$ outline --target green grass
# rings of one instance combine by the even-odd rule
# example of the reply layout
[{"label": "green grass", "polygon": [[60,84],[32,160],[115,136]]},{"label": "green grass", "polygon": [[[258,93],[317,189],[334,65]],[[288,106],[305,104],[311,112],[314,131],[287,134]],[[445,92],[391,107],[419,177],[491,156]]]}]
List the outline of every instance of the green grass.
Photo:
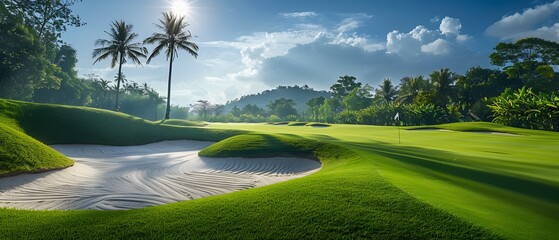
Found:
[{"label": "green grass", "polygon": [[25,172],[37,172],[67,167],[73,165],[73,161],[40,142],[19,131],[7,126],[6,124],[0,122],[0,177],[6,175],[13,175]]},{"label": "green grass", "polygon": [[[213,124],[212,128],[226,128],[248,129],[271,134],[293,134],[322,142],[334,143],[349,149],[370,160],[376,171],[385,179],[400,189],[424,202],[488,229],[504,237],[511,239],[554,239],[559,225],[559,148],[559,133],[512,128],[490,123],[457,123],[433,127],[454,130],[452,131],[421,131],[401,129],[401,144],[398,144],[398,127],[363,126],[355,125],[333,125],[328,128],[286,128],[255,124],[223,125]],[[517,136],[486,134],[477,131],[496,131],[516,134]]]},{"label": "green grass", "polygon": [[[336,239],[374,238],[381,239],[473,239],[496,238],[523,239],[552,239],[556,237],[559,220],[559,163],[558,157],[559,134],[547,132],[510,128],[488,123],[461,123],[429,127],[450,129],[454,131],[416,131],[401,127],[401,144],[398,144],[398,129],[394,127],[335,125],[325,128],[275,126],[270,124],[211,124],[203,128],[181,127],[156,124],[122,114],[86,108],[40,105],[0,100],[0,106],[11,105],[0,111],[0,120],[15,131],[25,132],[42,141],[63,142],[82,137],[81,142],[126,145],[142,142],[166,139],[189,138],[223,140],[203,150],[200,155],[225,157],[236,156],[254,157],[286,155],[319,159],[324,165],[319,172],[306,177],[259,188],[195,200],[148,208],[126,211],[31,211],[0,209],[0,239],[23,238],[113,238],[217,238],[244,239],[249,238]],[[518,136],[486,134],[474,131],[495,131],[513,133]],[[30,127],[32,121],[39,122],[46,121],[52,129],[45,129],[41,126]],[[55,131],[68,128],[79,133],[56,135]],[[145,131],[146,135],[134,135],[134,131],[126,128]],[[82,128],[89,125],[97,131],[85,132]]]},{"label": "green grass", "polygon": [[326,123],[310,122],[308,123],[304,126],[317,127],[330,127],[331,125]]},{"label": "green grass", "polygon": [[291,126],[304,126],[309,122],[290,122],[286,125]]},{"label": "green grass", "polygon": [[[246,131],[206,129],[155,123],[120,113],[104,110],[90,108],[27,103],[0,99],[0,175],[10,175],[27,172],[36,172],[67,167],[72,165],[74,162],[44,144],[83,144],[136,145],[165,140],[184,139],[218,141]],[[182,122],[175,120],[171,122]]]},{"label": "green grass", "polygon": [[183,126],[198,127],[202,127],[207,126],[207,123],[202,122],[192,121],[180,119],[169,119],[165,120],[162,120],[154,122],[157,124],[169,125],[176,126]]}]

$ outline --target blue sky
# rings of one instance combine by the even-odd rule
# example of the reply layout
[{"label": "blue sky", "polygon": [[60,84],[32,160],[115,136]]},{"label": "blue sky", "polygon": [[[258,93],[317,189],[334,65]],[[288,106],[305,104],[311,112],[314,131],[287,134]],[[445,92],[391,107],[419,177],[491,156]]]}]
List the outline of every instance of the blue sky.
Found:
[{"label": "blue sky", "polygon": [[[438,68],[449,68],[453,71],[462,74],[472,66],[492,67],[489,63],[488,56],[498,41],[511,41],[530,36],[540,37],[559,42],[559,1],[492,0],[444,1],[380,0],[337,0],[306,1],[286,0],[187,0],[186,17],[190,24],[189,30],[198,37],[193,38],[200,48],[197,60],[185,52],[180,53],[174,64],[173,78],[172,103],[185,106],[203,98],[214,103],[223,103],[246,94],[255,93],[281,85],[307,85],[319,90],[327,89],[342,75],[354,75],[360,81],[377,87],[384,78],[391,78],[396,85],[403,76],[427,75]],[[78,75],[94,73],[105,79],[113,79],[118,69],[111,69],[109,60],[94,64],[91,57],[95,39],[108,38],[104,31],[108,31],[113,20],[122,20],[133,25],[141,41],[156,31],[154,26],[163,12],[172,10],[177,0],[156,1],[152,0],[85,0],[74,5],[73,10],[88,25],[69,29],[63,36],[63,40],[78,50]],[[123,70],[128,79],[140,83],[146,82],[165,96],[168,64],[162,54],[144,67],[126,65]]]}]

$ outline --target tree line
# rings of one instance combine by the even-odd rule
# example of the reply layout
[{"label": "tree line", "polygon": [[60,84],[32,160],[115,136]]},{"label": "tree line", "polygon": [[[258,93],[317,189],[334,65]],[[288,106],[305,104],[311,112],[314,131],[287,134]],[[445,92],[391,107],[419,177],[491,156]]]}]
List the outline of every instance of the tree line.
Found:
[{"label": "tree line", "polygon": [[[109,38],[95,41],[96,48],[92,55],[96,63],[110,58],[112,68],[118,66],[118,72],[114,82],[89,74],[82,78],[78,77],[75,68],[77,62],[76,50],[61,40],[62,33],[69,27],[79,27],[85,24],[79,17],[73,14],[71,8],[79,0],[26,1],[2,0],[0,7],[0,86],[0,97],[4,98],[39,102],[89,106],[120,111],[153,120],[158,119],[158,112],[164,112],[166,119],[180,116],[186,118],[190,108],[173,106],[170,101],[171,79],[173,62],[180,50],[184,50],[193,56],[197,57],[198,46],[191,41],[192,35],[186,28],[190,25],[183,18],[169,13],[163,13],[163,17],[156,26],[160,31],[140,42],[134,42],[138,35],[132,31],[133,26],[122,21],[114,21],[107,33]],[[141,65],[141,59],[147,58],[147,64],[164,50],[169,66],[167,98],[162,97],[152,88],[146,84],[140,84],[126,79],[122,69],[123,64],[129,62]],[[149,56],[145,45],[154,44],[154,48]],[[164,110],[159,109],[161,103],[167,103]],[[178,112],[170,116],[171,109]]]},{"label": "tree line", "polygon": [[[353,76],[341,76],[330,88],[332,98],[317,97],[307,101],[307,111],[299,115],[295,113],[288,115],[275,114],[271,107],[267,112],[262,109],[252,112],[253,106],[246,106],[242,109],[236,108],[218,120],[235,121],[252,121],[269,120],[265,117],[273,114],[276,121],[290,121],[294,120],[354,124],[394,125],[398,124],[411,125],[438,124],[460,121],[492,121],[512,126],[559,131],[559,74],[554,70],[559,64],[559,43],[536,38],[525,38],[512,43],[498,43],[489,57],[492,63],[498,69],[490,69],[479,67],[472,67],[463,75],[457,74],[446,68],[437,70],[426,76],[409,76],[402,78],[397,85],[390,79],[385,79],[377,88],[360,82]],[[393,118],[397,113],[400,117],[399,123]]]}]

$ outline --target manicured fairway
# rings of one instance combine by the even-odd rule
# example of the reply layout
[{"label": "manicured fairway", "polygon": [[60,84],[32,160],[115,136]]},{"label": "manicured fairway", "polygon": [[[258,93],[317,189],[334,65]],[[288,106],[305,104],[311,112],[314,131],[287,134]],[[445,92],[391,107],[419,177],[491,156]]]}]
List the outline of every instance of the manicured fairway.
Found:
[{"label": "manicured fairway", "polygon": [[[189,139],[221,141],[200,152],[204,156],[298,156],[318,158],[324,165],[319,172],[306,177],[272,185],[218,196],[129,211],[37,211],[0,209],[0,239],[24,238],[43,239],[78,238],[112,239],[117,238],[160,238],[175,239],[194,238],[245,239],[249,238],[332,239],[378,238],[383,239],[491,239],[498,238],[521,239],[555,239],[559,223],[559,134],[555,133],[509,128],[487,123],[463,123],[435,127],[458,131],[411,130],[402,127],[399,145],[397,127],[342,125],[321,127],[256,124],[211,124],[206,127],[189,127],[146,121],[122,114],[88,108],[33,104],[0,100],[0,126],[13,132],[5,141],[13,145],[1,145],[0,150],[7,154],[13,151],[5,146],[16,146],[11,141],[21,141],[19,149],[28,144],[41,147],[29,149],[31,155],[47,151],[42,143],[31,140],[30,136],[44,143],[91,143],[115,145],[132,145],[169,139]],[[55,162],[52,166],[38,160],[25,163],[30,170],[66,166],[67,162]],[[4,154],[0,160],[11,164],[2,170],[9,172],[20,163],[15,155]],[[503,135],[457,130],[478,131],[499,131],[517,135]],[[52,154],[47,160],[66,160]]]},{"label": "manicured fairway", "polygon": [[[337,125],[326,128],[275,126],[264,124],[212,124],[211,128],[242,129],[272,133],[293,134],[326,142],[332,142],[356,151],[373,163],[377,172],[391,183],[417,198],[425,202],[492,230],[508,238],[541,239],[552,239],[558,234],[559,218],[559,156],[559,134],[548,132],[510,128],[488,123],[457,123],[437,126],[438,128],[457,131],[439,131],[435,129],[419,130],[410,130],[414,127],[401,128],[401,144],[398,144],[398,131],[396,127]],[[513,134],[489,134],[496,131]],[[461,132],[457,130],[466,130],[475,132]]]}]

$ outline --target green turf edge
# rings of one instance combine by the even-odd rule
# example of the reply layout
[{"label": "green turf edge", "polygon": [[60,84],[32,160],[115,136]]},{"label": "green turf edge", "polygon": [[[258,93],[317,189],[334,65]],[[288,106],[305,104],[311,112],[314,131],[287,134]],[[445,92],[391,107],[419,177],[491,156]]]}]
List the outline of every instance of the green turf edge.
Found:
[{"label": "green turf edge", "polygon": [[332,126],[331,124],[316,122],[310,122],[308,123],[304,126],[317,127],[328,127]]},{"label": "green turf edge", "polygon": [[304,126],[309,122],[290,122],[286,125],[289,126]]},{"label": "green turf edge", "polygon": [[167,120],[152,121],[153,123],[158,124],[167,125],[178,126],[197,127],[204,127],[208,125],[208,123],[204,122],[193,121],[181,119],[165,119]]},{"label": "green turf edge", "polygon": [[512,127],[506,126],[499,124],[487,122],[458,122],[454,123],[435,125],[417,126],[403,127],[403,129],[410,130],[418,130],[441,129],[454,131],[469,132],[492,132],[509,134],[518,135],[557,135],[556,133],[547,131],[526,129]]},{"label": "green turf edge", "polygon": [[51,148],[21,132],[13,129],[0,121],[0,177],[15,175],[30,172],[42,172],[50,170],[65,168],[73,165],[74,161],[59,153]]}]

